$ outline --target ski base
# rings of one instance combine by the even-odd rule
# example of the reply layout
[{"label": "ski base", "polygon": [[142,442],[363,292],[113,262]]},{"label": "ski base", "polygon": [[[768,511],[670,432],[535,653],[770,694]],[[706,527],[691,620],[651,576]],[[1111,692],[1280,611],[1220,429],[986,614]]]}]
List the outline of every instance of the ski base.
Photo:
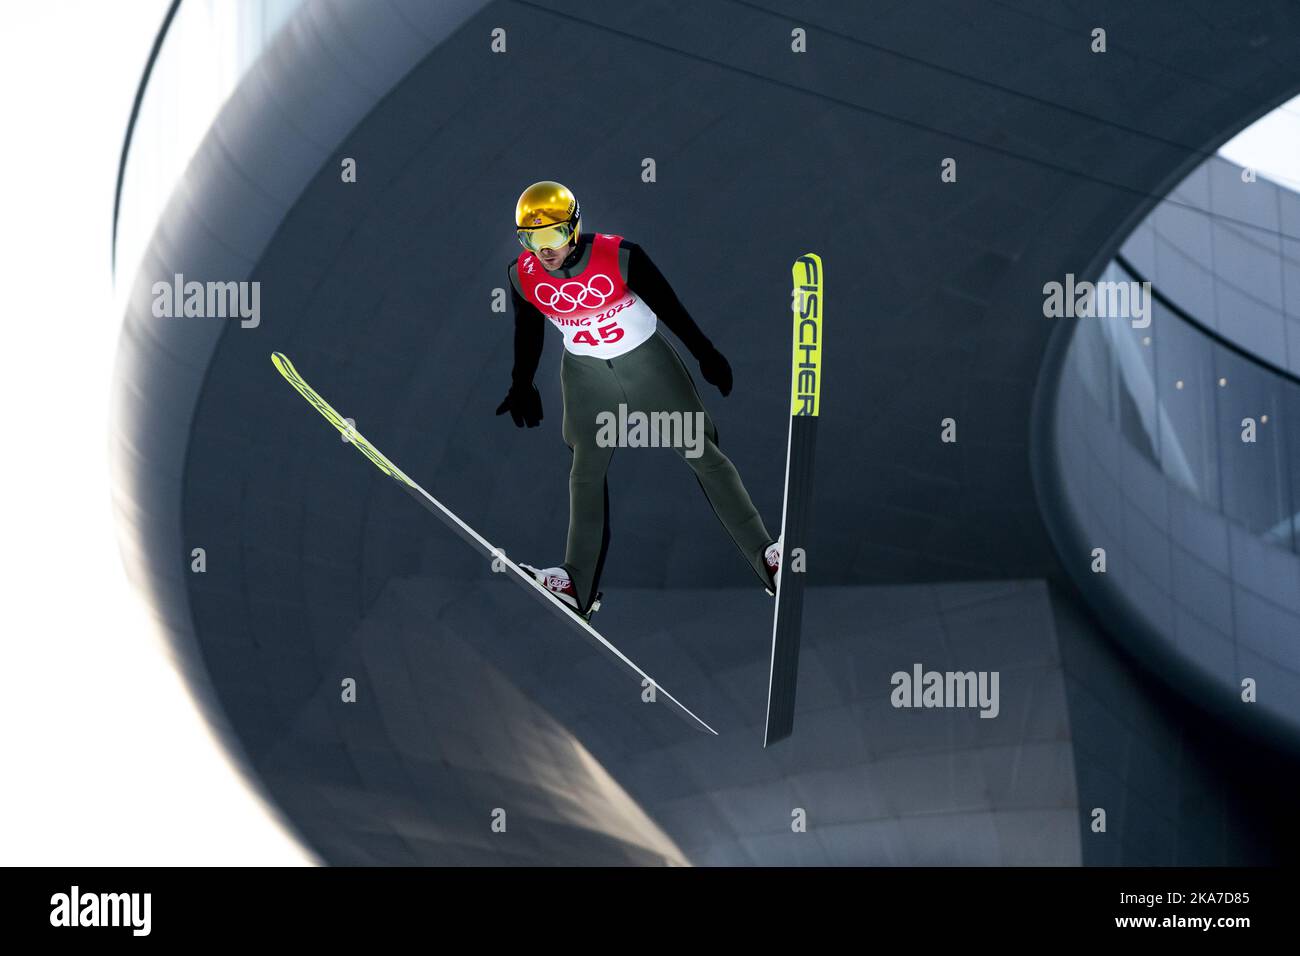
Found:
[{"label": "ski base", "polygon": [[821,405],[823,289],[822,259],[811,252],[797,259],[792,268],[793,350],[791,406],[782,515],[780,573],[774,613],[768,700],[764,739],[764,747],[791,736],[793,728],[805,586],[806,553],[816,440],[816,428]]}]

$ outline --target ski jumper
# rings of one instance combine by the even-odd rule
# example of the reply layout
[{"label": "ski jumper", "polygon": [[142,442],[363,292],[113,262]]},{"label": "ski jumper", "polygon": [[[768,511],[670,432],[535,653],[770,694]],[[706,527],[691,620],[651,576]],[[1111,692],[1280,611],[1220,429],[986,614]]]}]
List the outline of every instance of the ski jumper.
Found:
[{"label": "ski jumper", "polygon": [[676,449],[693,470],[720,521],[760,579],[767,582],[763,552],[772,541],[732,462],[719,450],[717,433],[684,362],[658,328],[661,319],[697,357],[714,350],[643,250],[613,234],[583,234],[570,258],[556,272],[548,272],[534,254],[525,250],[509,268],[516,319],[513,383],[531,385],[540,357],[546,321],[558,327],[565,341],[560,373],[564,406],[562,436],[574,455],[569,479],[570,515],[564,563],[585,610],[596,595],[610,536],[606,474],[615,449],[597,443],[600,412],[616,413],[621,403],[629,410],[704,415],[703,453],[697,458],[686,457],[684,447]]}]

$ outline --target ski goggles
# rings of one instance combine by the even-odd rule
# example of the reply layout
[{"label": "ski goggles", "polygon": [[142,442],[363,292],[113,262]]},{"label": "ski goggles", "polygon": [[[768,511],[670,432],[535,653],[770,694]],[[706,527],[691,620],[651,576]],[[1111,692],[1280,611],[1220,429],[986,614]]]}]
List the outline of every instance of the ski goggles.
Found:
[{"label": "ski goggles", "polygon": [[518,229],[517,234],[520,242],[528,251],[537,252],[543,249],[563,247],[571,241],[575,232],[575,224],[571,221],[548,226]]}]

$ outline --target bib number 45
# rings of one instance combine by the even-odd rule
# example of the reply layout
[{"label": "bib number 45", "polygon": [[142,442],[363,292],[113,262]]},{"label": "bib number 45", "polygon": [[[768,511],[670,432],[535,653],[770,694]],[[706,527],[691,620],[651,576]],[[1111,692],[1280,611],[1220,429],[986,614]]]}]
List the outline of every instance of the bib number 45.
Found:
[{"label": "bib number 45", "polygon": [[624,337],[625,331],[616,323],[612,322],[606,325],[597,327],[595,331],[599,334],[601,341],[597,341],[590,330],[583,330],[576,333],[573,338],[573,342],[595,347],[601,344],[611,344],[619,341]]}]

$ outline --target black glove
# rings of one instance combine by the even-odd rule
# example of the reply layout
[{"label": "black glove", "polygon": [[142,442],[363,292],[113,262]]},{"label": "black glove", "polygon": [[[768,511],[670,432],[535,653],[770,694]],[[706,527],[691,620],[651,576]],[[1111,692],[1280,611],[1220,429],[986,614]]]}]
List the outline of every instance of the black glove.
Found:
[{"label": "black glove", "polygon": [[496,411],[497,416],[509,412],[517,427],[536,427],[543,419],[542,401],[538,389],[530,382],[528,385],[513,385]]},{"label": "black glove", "polygon": [[732,391],[733,377],[731,367],[723,355],[714,348],[700,356],[699,361],[701,373],[706,381],[716,386],[725,398]]}]

